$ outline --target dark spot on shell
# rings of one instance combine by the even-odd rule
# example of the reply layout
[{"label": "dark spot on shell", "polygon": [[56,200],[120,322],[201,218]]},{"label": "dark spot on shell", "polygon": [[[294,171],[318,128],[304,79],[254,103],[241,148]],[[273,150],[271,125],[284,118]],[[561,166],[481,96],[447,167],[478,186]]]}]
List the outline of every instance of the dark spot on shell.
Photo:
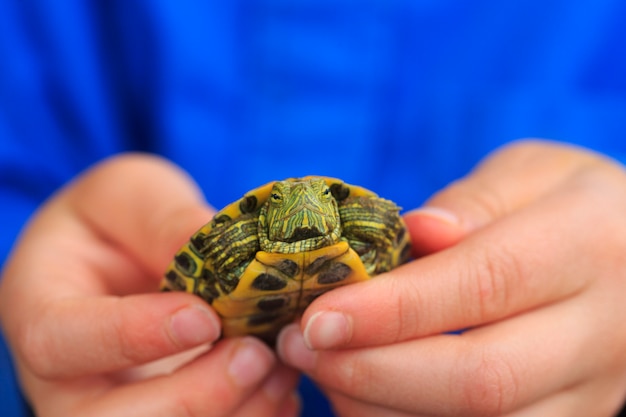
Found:
[{"label": "dark spot on shell", "polygon": [[165,277],[167,281],[171,284],[171,289],[176,290],[182,291],[186,291],[187,289],[187,281],[174,271],[172,270],[171,270],[166,273]]},{"label": "dark spot on shell", "polygon": [[321,256],[315,260],[306,267],[305,272],[308,275],[314,275],[326,264],[327,260],[327,258],[323,256]]},{"label": "dark spot on shell", "polygon": [[348,265],[341,263],[334,263],[327,270],[323,272],[319,275],[317,280],[319,284],[330,284],[342,281],[350,274],[352,270]]},{"label": "dark spot on shell", "polygon": [[206,235],[202,234],[200,234],[193,236],[190,240],[190,244],[189,246],[192,251],[197,254],[200,255],[204,247],[205,247]]},{"label": "dark spot on shell", "polygon": [[281,315],[277,313],[262,313],[260,314],[253,315],[248,318],[247,323],[250,326],[258,326],[276,321]]},{"label": "dark spot on shell", "polygon": [[242,214],[245,214],[254,212],[257,208],[258,200],[256,196],[252,195],[244,196],[239,204],[239,208]]},{"label": "dark spot on shell", "polygon": [[193,258],[189,254],[182,252],[175,256],[175,260],[177,268],[184,272],[185,274],[189,275],[193,275],[197,268],[197,266]]},{"label": "dark spot on shell", "polygon": [[406,229],[401,227],[397,234],[395,240],[396,245],[401,242],[404,238],[406,233]]},{"label": "dark spot on shell", "polygon": [[202,271],[201,276],[201,277],[205,282],[209,283],[213,283],[217,282],[217,280],[216,276],[213,271],[205,267]]},{"label": "dark spot on shell", "polygon": [[212,221],[213,227],[218,227],[232,220],[231,217],[225,214],[223,214],[216,216]]},{"label": "dark spot on shell", "polygon": [[345,200],[349,195],[350,193],[350,189],[342,183],[335,183],[330,186],[330,189],[333,196],[338,202]]},{"label": "dark spot on shell", "polygon": [[411,246],[408,242],[401,250],[400,258],[400,262],[407,262],[411,257]]},{"label": "dark spot on shell", "polygon": [[287,259],[285,259],[275,266],[277,270],[284,274],[290,278],[292,278],[298,273],[300,269],[297,263],[291,260]]},{"label": "dark spot on shell", "polygon": [[277,310],[281,308],[286,305],[287,301],[287,297],[271,297],[273,298],[268,297],[261,300],[257,303],[257,307],[264,312],[268,312]]},{"label": "dark spot on shell", "polygon": [[287,284],[284,280],[277,276],[266,273],[262,273],[254,279],[251,286],[256,289],[264,291],[273,291],[283,289]]},{"label": "dark spot on shell", "polygon": [[177,274],[173,271],[171,270],[167,272],[165,276],[166,280],[171,283],[176,283],[176,282],[178,278],[178,274]]}]

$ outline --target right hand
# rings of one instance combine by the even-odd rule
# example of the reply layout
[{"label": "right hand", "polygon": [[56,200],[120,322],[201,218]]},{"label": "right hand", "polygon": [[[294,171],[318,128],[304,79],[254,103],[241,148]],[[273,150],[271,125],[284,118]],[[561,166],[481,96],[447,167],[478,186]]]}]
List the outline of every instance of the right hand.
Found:
[{"label": "right hand", "polygon": [[220,321],[215,312],[198,297],[184,293],[155,293],[163,272],[175,252],[196,229],[212,217],[213,210],[206,206],[192,181],[172,165],[154,157],[130,155],[113,158],[98,165],[62,190],[40,209],[23,233],[5,267],[0,288],[0,317],[24,392],[39,417],[72,416],[170,416],[193,417],[248,416],[296,416],[299,406],[293,391],[298,379],[297,373],[278,363],[272,351],[259,341],[250,337],[227,339],[214,343],[220,335]]}]

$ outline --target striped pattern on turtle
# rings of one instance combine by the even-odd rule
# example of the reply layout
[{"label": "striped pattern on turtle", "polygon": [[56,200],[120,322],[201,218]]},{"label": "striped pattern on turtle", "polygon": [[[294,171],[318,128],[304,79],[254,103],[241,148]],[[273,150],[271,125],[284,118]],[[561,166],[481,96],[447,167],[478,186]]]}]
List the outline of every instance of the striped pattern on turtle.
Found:
[{"label": "striped pattern on turtle", "polygon": [[281,328],[296,319],[316,297],[335,287],[366,280],[406,262],[411,254],[409,236],[396,204],[364,188],[347,184],[336,178],[310,176],[271,182],[253,190],[218,212],[210,222],[197,231],[179,251],[165,273],[162,289],[191,292],[200,296],[213,306],[222,319],[224,337],[252,334],[272,344]]}]

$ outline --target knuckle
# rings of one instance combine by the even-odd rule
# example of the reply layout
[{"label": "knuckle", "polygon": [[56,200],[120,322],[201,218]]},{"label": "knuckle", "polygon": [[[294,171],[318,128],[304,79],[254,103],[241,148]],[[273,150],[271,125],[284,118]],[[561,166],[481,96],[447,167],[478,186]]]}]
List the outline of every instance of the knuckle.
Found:
[{"label": "knuckle", "polygon": [[200,414],[196,412],[192,405],[186,400],[180,399],[177,404],[174,405],[174,409],[171,414],[176,416],[183,417],[200,417]]},{"label": "knuckle", "polygon": [[[220,407],[215,404],[207,400],[212,397],[204,395],[180,396],[176,406],[176,411],[173,415],[184,417],[202,417],[210,415],[222,415],[219,409]],[[218,394],[224,394],[221,396],[216,396],[212,398],[219,398],[221,402],[229,403],[233,394],[229,394],[228,390],[223,390],[225,391]]]},{"label": "knuckle", "polygon": [[324,380],[333,385],[333,387],[341,392],[350,392],[354,393],[357,390],[363,393],[372,392],[372,384],[376,384],[377,377],[371,364],[359,355],[353,355],[338,353],[333,353],[334,358],[333,362],[334,366],[327,367],[329,374],[324,376]]},{"label": "knuckle", "polygon": [[134,337],[129,333],[123,323],[114,322],[113,329],[115,345],[117,346],[117,351],[120,361],[120,366],[132,365],[141,362],[142,358],[138,352],[137,345],[134,341]]},{"label": "knuckle", "polygon": [[50,361],[47,360],[47,353],[39,336],[39,332],[37,332],[33,323],[29,323],[22,326],[18,331],[16,337],[16,352],[24,364],[31,372],[40,377],[49,377],[53,376],[50,366]]},{"label": "knuckle", "polygon": [[428,314],[428,309],[420,308],[426,304],[422,299],[422,288],[413,280],[410,279],[399,282],[392,282],[391,290],[392,289],[394,296],[390,298],[395,301],[392,311],[395,311],[395,319],[386,325],[394,332],[391,336],[391,343],[396,343],[401,342],[416,336],[420,331],[420,323],[431,321],[424,315]]},{"label": "knuckle", "polygon": [[119,368],[143,363],[151,359],[157,359],[157,352],[162,348],[163,338],[154,339],[153,335],[156,324],[148,321],[149,316],[144,317],[143,311],[137,311],[137,307],[127,302],[122,298],[117,298],[112,301],[116,304],[111,310],[116,312],[109,318],[109,325],[102,329],[102,333],[107,340],[103,341],[116,355]]},{"label": "knuckle", "polygon": [[233,411],[243,405],[244,401],[255,402],[257,406],[255,411],[262,415],[264,408],[268,406],[260,401],[257,393],[252,394],[235,386],[228,382],[228,378],[224,378],[218,382],[212,381],[199,381],[195,389],[179,391],[179,393],[176,397],[176,407],[181,411],[172,414],[177,416],[186,417],[223,416],[233,415]]},{"label": "knuckle", "polygon": [[470,417],[475,416],[484,417],[501,415],[511,410],[518,400],[518,382],[513,367],[507,358],[494,349],[483,348],[481,349],[472,349],[471,353],[464,357],[458,367],[460,373],[458,377],[462,385],[461,403],[462,415]]},{"label": "knuckle", "polygon": [[113,347],[117,355],[124,364],[133,364],[137,358],[136,349],[134,349],[134,344],[131,337],[132,333],[128,331],[128,322],[124,319],[125,315],[125,306],[120,299],[115,299],[114,302],[117,306],[113,309],[116,313],[109,318],[110,332],[110,339],[105,342]]},{"label": "knuckle", "polygon": [[501,191],[497,187],[489,178],[484,178],[481,176],[474,175],[452,182],[451,184],[432,198],[431,203],[436,206],[439,205],[447,206],[446,202],[450,202],[455,207],[462,207],[463,217],[468,221],[471,226],[476,227],[488,223],[492,220],[500,217],[511,210]]},{"label": "knuckle", "polygon": [[462,301],[475,323],[480,324],[500,318],[508,313],[514,306],[515,291],[522,291],[522,283],[525,273],[516,255],[502,244],[498,246],[483,246],[467,252],[468,259],[466,263],[467,267],[459,282]]}]

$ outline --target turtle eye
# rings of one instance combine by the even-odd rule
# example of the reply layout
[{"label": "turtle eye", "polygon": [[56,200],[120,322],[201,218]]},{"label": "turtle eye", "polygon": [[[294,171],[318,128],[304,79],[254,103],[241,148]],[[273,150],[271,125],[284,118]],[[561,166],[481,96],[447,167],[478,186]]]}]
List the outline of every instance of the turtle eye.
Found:
[{"label": "turtle eye", "polygon": [[331,192],[330,188],[326,187],[322,192],[322,196],[327,199],[330,198],[331,194]]},{"label": "turtle eye", "polygon": [[280,194],[276,193],[272,193],[270,197],[271,197],[272,202],[280,202],[282,200],[282,196]]}]

